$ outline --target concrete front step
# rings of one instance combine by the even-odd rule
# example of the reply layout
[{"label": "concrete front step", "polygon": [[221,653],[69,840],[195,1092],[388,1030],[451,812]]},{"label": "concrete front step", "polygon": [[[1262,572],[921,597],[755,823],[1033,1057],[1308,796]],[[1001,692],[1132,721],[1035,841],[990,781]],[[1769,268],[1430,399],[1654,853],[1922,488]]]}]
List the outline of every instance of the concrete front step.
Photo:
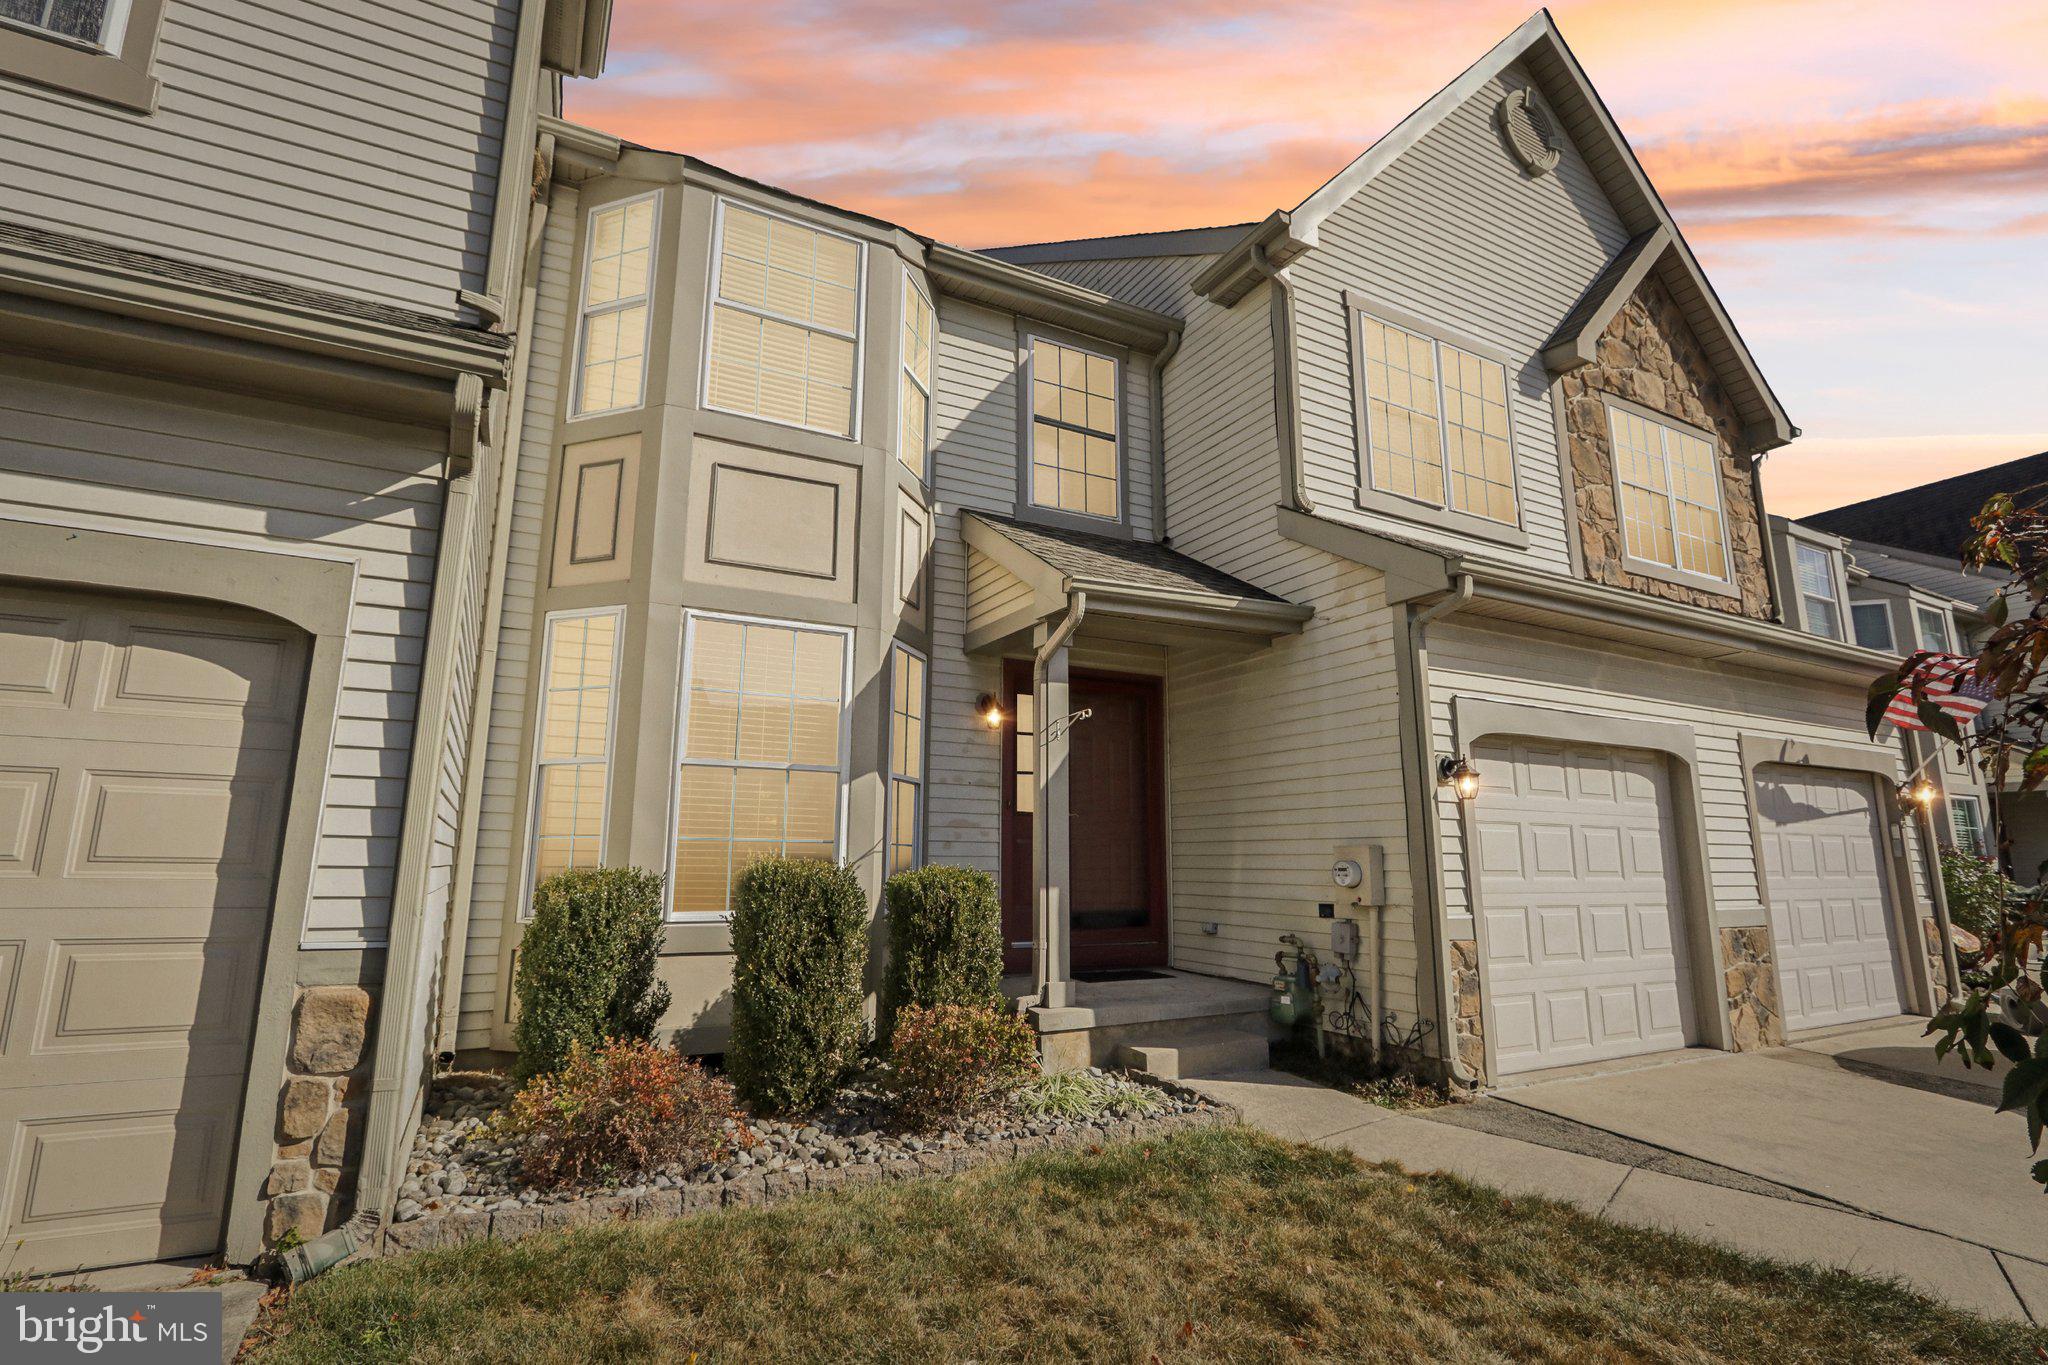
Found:
[{"label": "concrete front step", "polygon": [[1120,1044],[1114,1057],[1118,1065],[1175,1081],[1263,1069],[1269,1064],[1269,1040],[1264,1015],[1251,1015],[1169,1022],[1146,1029],[1143,1038]]}]

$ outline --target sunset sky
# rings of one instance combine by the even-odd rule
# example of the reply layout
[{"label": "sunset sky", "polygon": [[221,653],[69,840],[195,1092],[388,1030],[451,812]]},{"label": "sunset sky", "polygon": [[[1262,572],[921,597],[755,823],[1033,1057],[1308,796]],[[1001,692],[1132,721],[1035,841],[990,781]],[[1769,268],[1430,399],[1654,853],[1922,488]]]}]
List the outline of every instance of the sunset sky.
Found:
[{"label": "sunset sky", "polygon": [[[2048,22],[2042,0],[1972,0],[1968,5],[1720,0],[1566,0],[1551,12],[1656,183],[1804,437],[1765,461],[1771,510],[1794,516],[2048,448]],[[572,83],[570,117],[971,247],[1234,222],[1291,207],[1530,14],[1527,3],[1428,4],[1095,0],[852,0],[617,0],[610,63],[602,81]]]}]

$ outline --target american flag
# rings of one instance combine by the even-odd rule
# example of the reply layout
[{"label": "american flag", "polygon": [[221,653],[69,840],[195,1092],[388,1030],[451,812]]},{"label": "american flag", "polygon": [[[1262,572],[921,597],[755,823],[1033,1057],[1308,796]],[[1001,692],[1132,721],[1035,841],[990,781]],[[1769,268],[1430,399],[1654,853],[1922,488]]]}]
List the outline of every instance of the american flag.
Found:
[{"label": "american flag", "polygon": [[1919,718],[1914,682],[1918,683],[1919,694],[1957,722],[1958,726],[1968,726],[1995,696],[1991,687],[1978,677],[1972,659],[1954,654],[1928,654],[1920,659],[1906,685],[1900,688],[1886,711],[1886,718],[1901,729],[1924,730],[1928,728]]}]

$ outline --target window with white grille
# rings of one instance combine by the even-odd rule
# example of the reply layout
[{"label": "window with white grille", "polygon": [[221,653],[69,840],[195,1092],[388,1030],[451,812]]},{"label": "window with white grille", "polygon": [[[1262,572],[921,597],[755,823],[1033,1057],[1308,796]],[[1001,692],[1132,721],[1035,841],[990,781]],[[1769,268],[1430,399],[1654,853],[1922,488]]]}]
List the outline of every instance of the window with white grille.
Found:
[{"label": "window with white grille", "polygon": [[707,406],[848,438],[855,434],[863,247],[856,240],[732,202],[720,201],[704,393]]}]

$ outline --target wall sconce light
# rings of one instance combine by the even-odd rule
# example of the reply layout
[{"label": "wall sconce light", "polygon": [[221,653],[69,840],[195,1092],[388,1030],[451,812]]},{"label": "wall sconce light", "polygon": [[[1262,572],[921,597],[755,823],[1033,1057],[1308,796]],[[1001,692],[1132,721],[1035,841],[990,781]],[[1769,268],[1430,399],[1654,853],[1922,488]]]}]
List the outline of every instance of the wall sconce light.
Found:
[{"label": "wall sconce light", "polygon": [[1459,801],[1466,802],[1475,798],[1480,788],[1480,772],[1465,755],[1442,756],[1438,761],[1437,778],[1439,787],[1450,787]]},{"label": "wall sconce light", "polygon": [[996,697],[988,692],[978,695],[976,708],[986,728],[993,730],[999,730],[1007,719]]},{"label": "wall sconce light", "polygon": [[1902,806],[1915,806],[1929,810],[1940,794],[1934,783],[1926,776],[1901,781],[1895,790],[1895,795]]}]

